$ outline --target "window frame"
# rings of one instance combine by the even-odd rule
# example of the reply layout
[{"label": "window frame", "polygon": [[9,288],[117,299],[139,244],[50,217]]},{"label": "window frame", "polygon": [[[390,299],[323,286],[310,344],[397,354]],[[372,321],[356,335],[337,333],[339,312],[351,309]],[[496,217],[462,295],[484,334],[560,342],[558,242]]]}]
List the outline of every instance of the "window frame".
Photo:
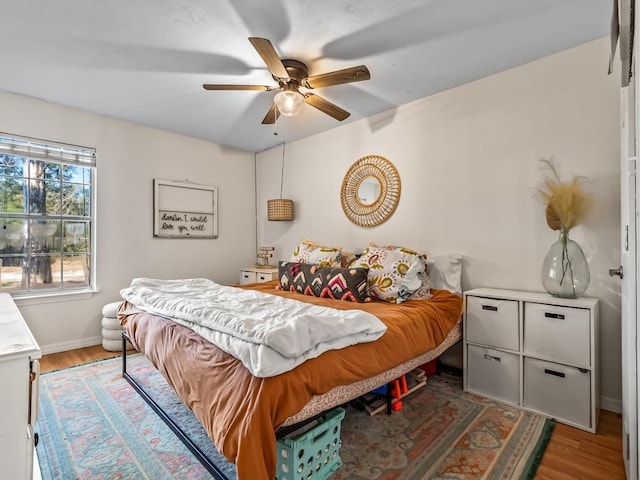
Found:
[{"label": "window frame", "polygon": [[[73,215],[63,212],[61,207],[56,214],[31,212],[30,188],[23,186],[23,193],[25,197],[25,208],[23,212],[0,212],[0,219],[20,219],[27,223],[25,243],[32,241],[31,225],[33,220],[49,220],[54,221],[64,228],[65,222],[71,221],[86,222],[88,239],[86,253],[89,257],[87,264],[89,269],[87,280],[88,284],[67,286],[64,277],[64,262],[65,254],[65,234],[62,230],[55,240],[61,242],[55,253],[60,257],[60,276],[56,287],[32,287],[31,278],[23,279],[28,288],[22,289],[6,289],[0,285],[0,292],[8,293],[17,299],[35,299],[39,297],[67,297],[71,295],[84,295],[96,292],[96,276],[97,254],[96,250],[97,184],[96,150],[93,148],[21,136],[0,132],[0,154],[24,158],[26,170],[21,177],[26,182],[40,177],[32,177],[30,169],[33,161],[56,164],[60,169],[56,183],[60,190],[60,202],[63,197],[62,191],[65,185],[84,188],[89,187],[89,193],[82,196],[85,202],[89,201],[88,215]],[[63,175],[64,167],[69,165],[89,170],[88,184],[83,173],[83,181],[65,181]],[[28,262],[32,261],[30,248],[25,248],[22,255],[28,258]],[[25,274],[31,276],[33,270],[29,266]],[[2,177],[13,178],[4,174]],[[3,204],[2,209],[7,209]],[[41,180],[46,181],[44,176]]]}]

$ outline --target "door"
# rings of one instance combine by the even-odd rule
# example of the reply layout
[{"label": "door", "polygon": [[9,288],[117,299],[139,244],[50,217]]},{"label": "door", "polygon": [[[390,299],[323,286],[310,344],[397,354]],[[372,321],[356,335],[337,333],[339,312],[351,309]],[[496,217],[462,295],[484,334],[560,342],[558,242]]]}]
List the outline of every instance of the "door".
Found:
[{"label": "door", "polygon": [[628,87],[624,87],[621,92],[621,225],[621,269],[619,273],[622,280],[621,292],[622,298],[621,305],[622,325],[621,340],[622,362],[622,415],[623,455],[627,480],[638,480],[638,409],[637,374],[638,370],[637,339],[637,326],[636,322],[638,309],[637,280],[637,244],[636,240],[637,224],[636,219],[638,214],[636,171],[637,165],[636,156],[638,136],[636,130],[636,94],[634,81]]}]

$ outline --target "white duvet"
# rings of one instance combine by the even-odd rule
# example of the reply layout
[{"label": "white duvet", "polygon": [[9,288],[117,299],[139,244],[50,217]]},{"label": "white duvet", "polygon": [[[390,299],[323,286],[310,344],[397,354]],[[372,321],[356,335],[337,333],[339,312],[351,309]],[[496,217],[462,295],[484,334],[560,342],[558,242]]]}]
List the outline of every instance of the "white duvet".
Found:
[{"label": "white duvet", "polygon": [[140,278],[133,280],[129,288],[121,290],[122,297],[142,310],[168,318],[191,329],[226,352],[239,359],[254,376],[261,377],[274,376],[292,369],[307,360],[318,356],[328,350],[343,348],[358,343],[374,341],[384,334],[386,327],[376,316],[360,310],[340,310],[314,305],[260,292],[221,285],[204,278],[177,280],[164,280]]}]

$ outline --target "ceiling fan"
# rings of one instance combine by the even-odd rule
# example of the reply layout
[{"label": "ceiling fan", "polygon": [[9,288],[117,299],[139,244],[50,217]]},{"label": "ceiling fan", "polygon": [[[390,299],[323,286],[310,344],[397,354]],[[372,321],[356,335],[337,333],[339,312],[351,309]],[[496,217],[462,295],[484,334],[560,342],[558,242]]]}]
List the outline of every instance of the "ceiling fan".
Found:
[{"label": "ceiling fan", "polygon": [[[267,39],[250,36],[249,40],[267,66],[278,86],[219,84],[203,84],[204,90],[249,90],[264,91],[281,90],[274,98],[274,102],[264,118],[261,124],[274,124],[280,114],[287,116],[295,116],[300,112],[305,103],[340,121],[349,117],[350,113],[320,96],[306,91],[318,88],[366,80],[370,79],[370,73],[366,66],[362,65],[313,76],[308,76],[308,66],[300,61],[292,59],[280,59],[271,42]],[[301,87],[306,90],[300,91]]]}]

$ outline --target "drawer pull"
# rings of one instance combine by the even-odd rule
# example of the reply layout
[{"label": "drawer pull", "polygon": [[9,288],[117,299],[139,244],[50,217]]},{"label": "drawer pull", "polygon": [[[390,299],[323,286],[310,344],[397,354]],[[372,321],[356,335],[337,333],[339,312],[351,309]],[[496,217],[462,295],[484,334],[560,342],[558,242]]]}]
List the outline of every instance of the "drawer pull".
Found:
[{"label": "drawer pull", "polygon": [[498,307],[496,306],[486,305],[482,305],[482,309],[485,310],[494,311],[498,311]]},{"label": "drawer pull", "polygon": [[499,362],[501,361],[500,357],[493,356],[486,354],[484,356],[485,361],[486,360],[491,360],[489,361]]},{"label": "drawer pull", "polygon": [[554,313],[549,312],[545,312],[545,318],[551,318],[555,319],[564,320],[566,315]]},{"label": "drawer pull", "polygon": [[552,370],[549,369],[545,369],[544,371],[546,375],[547,374],[555,376],[562,378],[565,378],[565,373]]}]

